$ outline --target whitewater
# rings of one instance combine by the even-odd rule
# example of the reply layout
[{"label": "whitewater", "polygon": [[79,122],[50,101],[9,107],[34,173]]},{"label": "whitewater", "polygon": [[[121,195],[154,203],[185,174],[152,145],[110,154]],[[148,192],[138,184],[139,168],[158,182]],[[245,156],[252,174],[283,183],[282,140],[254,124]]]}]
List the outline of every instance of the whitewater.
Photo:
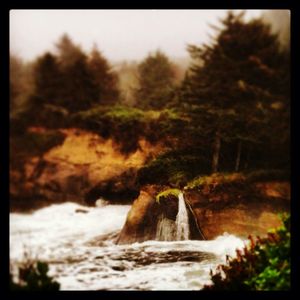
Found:
[{"label": "whitewater", "polygon": [[[52,205],[29,214],[10,213],[10,262],[12,272],[16,275],[17,267],[24,259],[24,254],[32,258],[47,262],[50,268],[49,275],[54,276],[61,286],[61,290],[199,290],[206,284],[210,283],[210,269],[214,269],[219,264],[225,262],[226,255],[235,256],[235,249],[244,247],[245,243],[242,239],[225,233],[214,240],[206,241],[184,240],[180,237],[178,241],[162,241],[158,240],[128,245],[116,245],[115,241],[125,222],[130,205],[110,205],[102,201],[98,207],[87,207],[72,203],[67,203]],[[182,227],[184,236],[187,229]],[[183,220],[180,215],[177,223]]]}]

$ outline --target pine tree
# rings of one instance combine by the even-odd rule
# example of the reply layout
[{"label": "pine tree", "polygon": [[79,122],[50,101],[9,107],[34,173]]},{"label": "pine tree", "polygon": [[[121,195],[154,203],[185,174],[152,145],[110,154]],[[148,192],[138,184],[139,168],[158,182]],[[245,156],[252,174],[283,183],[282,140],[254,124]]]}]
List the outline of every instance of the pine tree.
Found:
[{"label": "pine tree", "polygon": [[172,94],[174,87],[174,83],[176,79],[174,69],[171,63],[166,55],[159,51],[158,51],[153,54],[151,54],[142,61],[138,67],[139,87],[136,92],[136,102],[138,106],[148,109],[152,108],[155,109],[160,109],[166,106],[168,102],[172,99]]},{"label": "pine tree", "polygon": [[74,65],[78,59],[82,58],[84,54],[82,50],[79,45],[74,44],[72,40],[67,34],[63,34],[60,38],[56,44],[56,46],[58,62],[63,69],[68,67]]},{"label": "pine tree", "polygon": [[60,96],[61,88],[62,90],[61,83],[61,78],[62,74],[61,74],[57,60],[55,56],[51,53],[47,52],[37,60],[34,70],[34,78],[35,90],[34,95],[35,101],[35,105],[40,108],[46,104],[55,105],[59,104]]},{"label": "pine tree", "polygon": [[99,51],[95,46],[91,53],[90,57],[88,61],[89,68],[94,80],[94,85],[97,86],[99,92],[98,93],[97,101],[101,104],[109,104],[116,103],[119,97],[118,82],[117,75],[113,72],[111,67],[108,62]]},{"label": "pine tree", "polygon": [[58,62],[62,75],[60,93],[61,91],[61,105],[71,112],[75,112],[91,108],[98,99],[98,88],[94,80],[94,78],[88,64],[88,58],[79,46],[75,45],[67,35],[63,35],[57,44],[58,54]]},{"label": "pine tree", "polygon": [[[272,34],[268,25],[257,19],[246,22],[241,14],[234,14],[230,11],[222,23],[222,27],[211,43],[200,46],[189,46],[188,50],[195,62],[188,71],[183,84],[181,98],[188,110],[192,107],[196,106],[198,110],[211,116],[210,121],[213,131],[213,142],[212,171],[216,173],[221,149],[221,140],[237,140],[237,152],[234,169],[239,170],[243,140],[259,143],[263,143],[263,136],[272,136],[272,132],[265,126],[269,121],[273,112],[271,107],[276,103],[288,103],[288,66],[285,55],[281,52],[276,34]],[[198,113],[192,121],[201,123],[200,113]]]}]

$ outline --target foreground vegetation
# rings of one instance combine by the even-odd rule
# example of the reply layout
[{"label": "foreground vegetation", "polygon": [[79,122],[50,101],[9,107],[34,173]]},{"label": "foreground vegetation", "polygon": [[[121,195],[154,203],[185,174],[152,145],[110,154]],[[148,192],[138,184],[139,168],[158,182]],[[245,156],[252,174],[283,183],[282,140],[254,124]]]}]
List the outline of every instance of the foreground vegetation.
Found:
[{"label": "foreground vegetation", "polygon": [[48,264],[44,262],[38,261],[35,262],[31,260],[28,260],[23,263],[21,267],[19,267],[18,272],[18,280],[14,282],[12,274],[10,274],[10,290],[15,291],[58,291],[61,285],[52,278],[52,277],[47,274],[49,270]]},{"label": "foreground vegetation", "polygon": [[250,244],[241,251],[237,249],[237,257],[233,259],[228,257],[225,265],[219,265],[215,272],[211,271],[211,276],[212,284],[205,286],[203,290],[251,290],[268,291],[289,290],[291,283],[290,234],[290,215],[283,215],[282,218],[283,225],[275,230],[270,231],[266,238],[261,238],[257,237],[256,240],[250,236],[249,239]]}]

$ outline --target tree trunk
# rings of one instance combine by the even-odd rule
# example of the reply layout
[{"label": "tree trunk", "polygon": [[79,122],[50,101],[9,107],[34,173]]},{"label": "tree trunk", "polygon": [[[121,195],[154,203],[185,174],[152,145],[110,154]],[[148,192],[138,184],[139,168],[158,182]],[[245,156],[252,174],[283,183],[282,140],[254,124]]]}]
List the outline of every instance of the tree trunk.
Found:
[{"label": "tree trunk", "polygon": [[219,156],[220,152],[221,142],[221,135],[219,130],[217,130],[215,137],[214,146],[212,162],[212,173],[214,173],[218,171]]},{"label": "tree trunk", "polygon": [[247,147],[246,156],[245,158],[244,169],[247,170],[249,163],[250,151],[250,147]]},{"label": "tree trunk", "polygon": [[235,172],[238,172],[239,171],[240,161],[241,156],[242,142],[240,139],[238,143],[237,154],[235,166]]}]

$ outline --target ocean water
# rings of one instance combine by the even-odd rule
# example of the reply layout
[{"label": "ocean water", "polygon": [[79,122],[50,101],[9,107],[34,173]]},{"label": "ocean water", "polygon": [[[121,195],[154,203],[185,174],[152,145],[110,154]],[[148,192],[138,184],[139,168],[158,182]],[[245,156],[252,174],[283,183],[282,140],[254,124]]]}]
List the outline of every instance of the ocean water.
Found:
[{"label": "ocean water", "polygon": [[185,240],[177,241],[149,241],[127,245],[116,245],[115,241],[125,222],[130,205],[110,205],[105,202],[99,202],[97,207],[86,207],[73,203],[67,203],[52,205],[29,214],[10,213],[10,260],[12,272],[16,275],[18,266],[27,256],[47,262],[50,268],[49,275],[53,276],[61,285],[61,290],[198,290],[210,282],[209,272],[219,264],[225,262],[226,255],[235,256],[235,249],[244,247],[246,242],[235,236],[225,233],[214,240],[206,241]]}]

